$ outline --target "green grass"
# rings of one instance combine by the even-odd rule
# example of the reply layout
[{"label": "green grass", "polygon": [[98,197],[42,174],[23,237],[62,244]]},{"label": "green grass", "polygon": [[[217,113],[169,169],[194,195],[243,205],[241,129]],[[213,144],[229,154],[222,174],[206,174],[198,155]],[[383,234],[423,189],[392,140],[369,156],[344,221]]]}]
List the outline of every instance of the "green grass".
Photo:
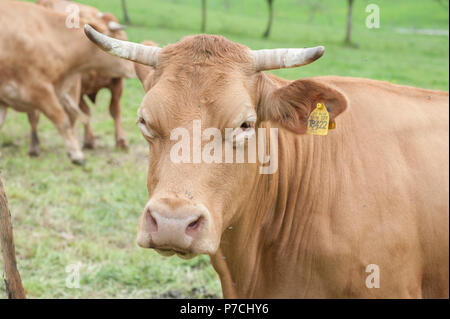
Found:
[{"label": "green grass", "polygon": [[[85,152],[88,164],[82,168],[73,166],[67,158],[62,139],[48,120],[42,117],[39,129],[42,151],[39,159],[29,158],[27,154],[29,127],[25,115],[10,110],[5,124],[0,133],[1,160],[0,164],[13,218],[19,267],[27,294],[30,298],[84,298],[221,297],[219,281],[206,256],[187,261],[175,257],[163,258],[153,251],[138,248],[135,243],[137,220],[147,199],[146,182],[147,146],[135,125],[136,112],[144,93],[137,79],[127,80],[123,98],[123,122],[131,148],[128,153],[114,150],[113,126],[107,110],[109,92],[101,92],[97,105],[93,109],[93,126],[97,137],[98,149]],[[224,1],[209,1],[207,31],[222,35],[253,48],[299,47],[323,44],[327,48],[325,56],[317,62],[303,68],[275,71],[279,75],[290,79],[318,75],[336,75],[366,77],[421,87],[448,90],[448,61],[449,37],[398,34],[393,31],[396,27],[448,29],[448,13],[435,1],[409,1],[403,0],[355,1],[353,39],[358,48],[343,47],[346,9],[344,0],[312,1],[288,0],[274,2],[276,15],[271,36],[267,41],[260,38],[266,24],[266,6],[263,0],[229,0],[229,8],[225,10]],[[185,35],[198,33],[200,26],[200,0],[127,0],[133,25],[126,31],[131,41],[150,39],[163,45],[175,42]],[[381,29],[370,30],[365,27],[365,6],[369,3],[379,4],[381,12]],[[81,275],[81,287],[77,289],[66,288],[66,266],[82,262]],[[81,1],[122,17],[119,0]],[[308,2],[321,4],[314,15]],[[4,284],[0,280],[0,298],[5,297]]]}]

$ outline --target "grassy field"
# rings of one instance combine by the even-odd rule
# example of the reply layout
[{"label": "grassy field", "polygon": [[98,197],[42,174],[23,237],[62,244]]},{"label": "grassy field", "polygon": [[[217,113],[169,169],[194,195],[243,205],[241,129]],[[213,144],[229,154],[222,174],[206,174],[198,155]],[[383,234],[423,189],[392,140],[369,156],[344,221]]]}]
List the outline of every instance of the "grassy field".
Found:
[{"label": "grassy field", "polygon": [[[5,124],[0,132],[1,159],[0,164],[13,218],[19,267],[28,297],[35,298],[122,298],[221,297],[219,281],[206,256],[187,261],[175,257],[162,258],[155,251],[139,249],[135,243],[137,220],[147,199],[146,183],[147,145],[135,125],[136,111],[144,94],[138,79],[127,80],[122,102],[123,122],[130,144],[130,152],[122,152],[114,149],[113,126],[107,110],[109,93],[101,92],[97,105],[93,108],[93,120],[98,146],[95,151],[86,151],[87,163],[85,167],[74,167],[66,156],[62,139],[48,120],[42,117],[39,130],[42,152],[38,159],[27,157],[27,150],[29,130],[26,115],[10,110]],[[353,48],[343,46],[346,14],[346,0],[315,1],[275,0],[275,19],[271,36],[267,41],[260,38],[266,26],[266,6],[263,0],[209,1],[208,5],[207,33],[220,34],[255,49],[265,48],[325,45],[327,49],[323,59],[303,68],[275,71],[279,75],[290,79],[318,75],[336,75],[365,77],[421,87],[448,90],[449,37],[445,36],[431,36],[395,33],[395,28],[442,29],[448,30],[448,12],[437,1],[377,0],[370,1],[356,0],[354,10]],[[126,30],[131,41],[150,39],[162,45],[175,42],[185,35],[198,33],[200,28],[200,0],[127,0],[133,25]],[[381,29],[366,29],[364,22],[366,17],[365,6],[374,2],[380,6]],[[66,288],[66,267],[80,262],[81,285],[79,289]],[[81,1],[122,17],[120,0]],[[4,284],[0,279],[0,299],[5,297]]]}]

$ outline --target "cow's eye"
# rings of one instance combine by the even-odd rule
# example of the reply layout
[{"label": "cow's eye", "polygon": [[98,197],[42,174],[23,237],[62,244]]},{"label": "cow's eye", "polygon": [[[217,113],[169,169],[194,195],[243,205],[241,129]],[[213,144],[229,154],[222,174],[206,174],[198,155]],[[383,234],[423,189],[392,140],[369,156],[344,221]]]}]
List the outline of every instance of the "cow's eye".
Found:
[{"label": "cow's eye", "polygon": [[247,122],[243,122],[240,127],[241,127],[242,130],[246,130],[252,127],[251,124],[252,123]]},{"label": "cow's eye", "polygon": [[246,139],[251,139],[255,134],[255,120],[253,117],[249,117],[246,121],[242,122],[241,125],[233,130],[233,135],[235,139],[234,140],[236,144],[237,145],[245,142]]},{"label": "cow's eye", "polygon": [[243,131],[247,131],[253,128],[255,128],[256,118],[256,116],[255,115],[251,115],[240,125],[240,129]]},{"label": "cow's eye", "polygon": [[146,123],[145,119],[141,117],[139,117],[136,123],[140,129],[142,133],[146,138],[150,138],[150,139],[155,137],[155,135],[149,128]]}]

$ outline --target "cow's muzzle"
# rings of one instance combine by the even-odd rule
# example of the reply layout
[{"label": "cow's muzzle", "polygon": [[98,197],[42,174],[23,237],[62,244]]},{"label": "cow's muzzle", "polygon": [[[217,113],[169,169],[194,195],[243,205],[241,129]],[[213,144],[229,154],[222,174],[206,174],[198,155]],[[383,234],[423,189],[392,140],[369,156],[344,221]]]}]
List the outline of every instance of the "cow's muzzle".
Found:
[{"label": "cow's muzzle", "polygon": [[209,254],[214,253],[217,249],[218,244],[213,229],[211,214],[204,205],[188,203],[178,199],[164,198],[157,200],[150,200],[146,206],[141,216],[139,223],[137,241],[138,245],[144,248],[152,248],[164,256],[170,256],[176,254],[182,258],[192,258],[199,254]]}]

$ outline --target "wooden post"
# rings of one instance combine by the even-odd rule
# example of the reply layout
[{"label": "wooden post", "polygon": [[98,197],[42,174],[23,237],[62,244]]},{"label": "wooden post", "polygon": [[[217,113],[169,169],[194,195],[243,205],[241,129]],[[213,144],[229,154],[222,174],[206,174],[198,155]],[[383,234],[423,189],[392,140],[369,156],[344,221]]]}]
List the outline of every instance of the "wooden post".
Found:
[{"label": "wooden post", "polygon": [[9,299],[22,299],[26,298],[20,275],[17,268],[12,226],[11,223],[11,218],[6,195],[3,185],[0,173],[0,241],[4,264],[4,280],[7,294]]}]

